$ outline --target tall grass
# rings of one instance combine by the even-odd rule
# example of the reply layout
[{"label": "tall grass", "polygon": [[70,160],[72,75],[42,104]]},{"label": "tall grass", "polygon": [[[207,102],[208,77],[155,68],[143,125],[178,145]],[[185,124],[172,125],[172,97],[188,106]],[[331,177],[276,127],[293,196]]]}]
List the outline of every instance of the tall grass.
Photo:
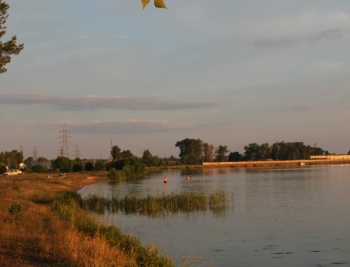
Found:
[{"label": "tall grass", "polygon": [[[47,180],[44,175],[40,176],[35,173],[35,176],[25,175],[9,179],[0,179],[0,266],[100,266],[174,266],[173,262],[167,255],[162,253],[154,246],[144,247],[136,238],[123,234],[117,227],[101,225],[90,212],[80,208],[80,196],[72,191],[66,191],[76,188],[85,183],[92,183],[86,177],[77,176],[71,179],[61,180]],[[89,205],[96,206],[98,210],[102,210],[98,204],[101,199],[92,199]],[[110,199],[108,203],[112,203],[116,200]],[[102,208],[105,209],[105,203],[103,202]],[[11,180],[16,179],[15,185]]]},{"label": "tall grass", "polygon": [[120,211],[126,213],[137,213],[151,215],[159,212],[170,211],[168,212],[207,210],[208,208],[215,211],[225,209],[229,203],[228,195],[224,191],[220,190],[208,194],[204,192],[173,192],[169,194],[159,194],[154,196],[150,195],[144,196],[131,196],[127,195],[120,199],[114,197],[110,198],[96,195],[91,195],[80,200],[81,207],[101,214],[106,210],[109,212],[116,212]]}]

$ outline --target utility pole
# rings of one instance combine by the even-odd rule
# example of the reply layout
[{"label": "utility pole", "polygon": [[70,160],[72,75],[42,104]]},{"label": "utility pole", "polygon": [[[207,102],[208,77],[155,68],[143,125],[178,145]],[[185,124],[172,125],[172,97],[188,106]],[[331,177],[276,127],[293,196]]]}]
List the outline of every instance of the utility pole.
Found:
[{"label": "utility pole", "polygon": [[56,138],[62,138],[62,141],[60,142],[61,146],[61,156],[69,158],[69,154],[68,145],[69,144],[68,139],[72,137],[67,134],[71,132],[67,130],[66,125],[65,123],[64,123],[62,131],[60,131],[61,135],[58,137]]}]

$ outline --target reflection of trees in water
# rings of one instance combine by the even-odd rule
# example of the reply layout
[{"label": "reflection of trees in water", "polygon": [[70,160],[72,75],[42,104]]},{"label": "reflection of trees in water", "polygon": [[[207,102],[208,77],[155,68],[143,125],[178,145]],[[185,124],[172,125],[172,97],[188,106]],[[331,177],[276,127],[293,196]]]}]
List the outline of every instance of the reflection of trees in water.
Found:
[{"label": "reflection of trees in water", "polygon": [[203,168],[184,168],[186,169],[181,169],[181,175],[203,175]]}]

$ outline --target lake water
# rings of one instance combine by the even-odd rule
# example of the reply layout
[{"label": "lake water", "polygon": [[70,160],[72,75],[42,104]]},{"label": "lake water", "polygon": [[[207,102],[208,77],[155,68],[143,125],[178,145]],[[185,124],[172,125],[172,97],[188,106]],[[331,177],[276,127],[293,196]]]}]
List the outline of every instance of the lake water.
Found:
[{"label": "lake water", "polygon": [[[187,256],[193,254],[202,258],[191,262],[190,266],[202,266],[206,264],[214,266],[279,266],[350,266],[350,166],[334,165],[305,167],[289,169],[224,169],[170,170],[149,175],[144,179],[130,182],[115,184],[100,183],[86,186],[78,192],[83,196],[94,194],[108,196],[141,195],[187,191],[210,191],[223,190],[234,197],[234,201],[230,201],[230,206],[221,212],[205,211],[170,213],[162,213],[155,216],[148,216],[137,214],[126,215],[121,212],[104,215],[105,222],[114,224],[124,232],[134,235],[147,245],[154,243],[162,250],[166,251],[178,263],[182,255]],[[163,184],[164,175],[168,176],[168,184]],[[194,178],[188,181],[184,178],[188,175]]]}]

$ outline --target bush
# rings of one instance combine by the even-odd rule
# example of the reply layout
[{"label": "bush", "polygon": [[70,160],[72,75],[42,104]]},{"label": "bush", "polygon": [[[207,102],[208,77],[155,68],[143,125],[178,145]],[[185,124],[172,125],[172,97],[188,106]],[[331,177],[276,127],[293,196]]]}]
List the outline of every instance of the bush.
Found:
[{"label": "bush", "polygon": [[101,171],[106,169],[105,163],[101,161],[97,161],[95,164],[95,170],[97,171]]},{"label": "bush", "polygon": [[126,177],[124,172],[123,171],[119,171],[114,168],[111,168],[108,174],[109,179],[113,180],[114,181],[125,181],[125,179]]},{"label": "bush", "polygon": [[78,164],[74,164],[72,168],[73,173],[74,172],[78,172],[83,170],[83,169],[82,165]]},{"label": "bush", "polygon": [[7,171],[6,166],[4,164],[0,163],[0,174],[1,174]]},{"label": "bush", "polygon": [[38,173],[43,173],[47,172],[47,170],[43,165],[39,164],[36,165],[35,164],[32,168],[32,171]]},{"label": "bush", "polygon": [[91,162],[86,162],[85,167],[85,171],[93,171],[94,166],[93,165]]}]

